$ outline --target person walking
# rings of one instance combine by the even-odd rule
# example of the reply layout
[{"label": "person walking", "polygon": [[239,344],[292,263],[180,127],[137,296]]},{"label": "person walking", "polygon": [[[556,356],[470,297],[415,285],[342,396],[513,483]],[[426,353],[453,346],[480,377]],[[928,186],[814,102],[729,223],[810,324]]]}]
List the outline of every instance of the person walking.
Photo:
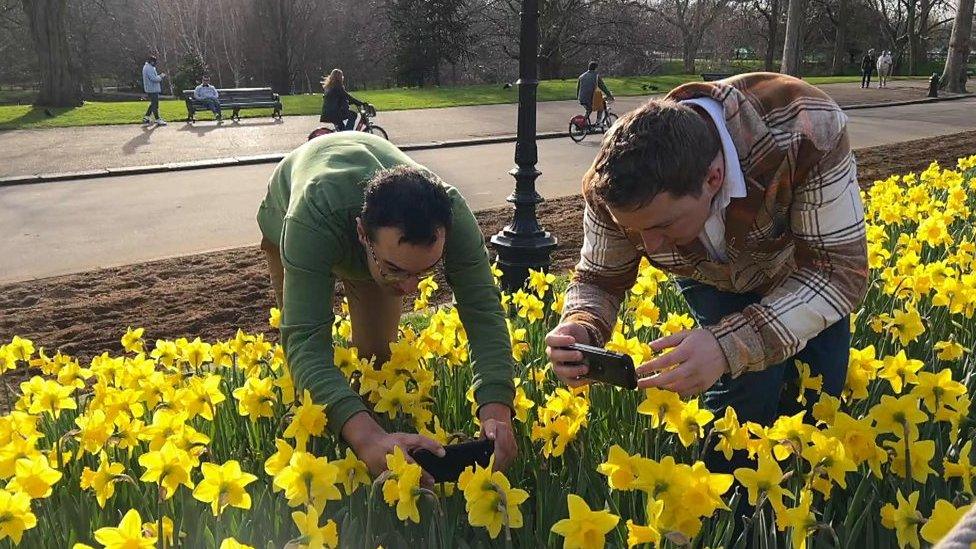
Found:
[{"label": "person walking", "polygon": [[212,85],[209,75],[204,75],[200,84],[194,90],[194,98],[204,104],[205,107],[213,113],[218,121],[222,120],[222,114],[219,99],[219,93],[216,88]]},{"label": "person walking", "polygon": [[157,60],[156,56],[149,55],[142,69],[143,83],[143,88],[149,99],[149,105],[143,119],[143,124],[148,124],[155,120],[156,125],[164,126],[168,124],[159,116],[159,96],[161,92],[161,85],[162,79],[167,75],[158,73],[156,68]]},{"label": "person walking", "polygon": [[872,73],[874,69],[876,61],[874,55],[874,50],[871,49],[863,55],[861,62],[861,67],[862,77],[861,88],[865,89],[870,87]]},{"label": "person walking", "polygon": [[320,118],[320,122],[330,122],[336,125],[338,131],[355,129],[357,114],[349,109],[350,103],[360,106],[366,104],[351,96],[346,90],[344,84],[344,73],[336,67],[322,82],[324,92],[322,112]]}]

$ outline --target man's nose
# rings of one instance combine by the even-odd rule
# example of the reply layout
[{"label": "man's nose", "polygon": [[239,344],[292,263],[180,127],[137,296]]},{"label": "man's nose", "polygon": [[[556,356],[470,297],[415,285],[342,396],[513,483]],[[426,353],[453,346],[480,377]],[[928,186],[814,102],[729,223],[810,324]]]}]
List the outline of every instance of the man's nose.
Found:
[{"label": "man's nose", "polygon": [[641,234],[645,249],[648,253],[656,251],[664,242],[664,236],[659,233],[645,232]]}]

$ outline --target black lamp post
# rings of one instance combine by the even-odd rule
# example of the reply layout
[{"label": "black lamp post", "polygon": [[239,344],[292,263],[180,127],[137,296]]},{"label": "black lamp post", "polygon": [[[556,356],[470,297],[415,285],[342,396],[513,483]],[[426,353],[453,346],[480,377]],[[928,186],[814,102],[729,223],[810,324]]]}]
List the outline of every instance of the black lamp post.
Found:
[{"label": "black lamp post", "polygon": [[550,255],[557,244],[556,238],[540,226],[536,214],[536,206],[544,200],[535,190],[535,181],[540,174],[536,167],[538,156],[536,141],[536,103],[538,82],[537,71],[538,41],[538,0],[523,0],[521,18],[519,57],[519,78],[517,82],[519,94],[517,137],[515,155],[516,167],[509,172],[516,180],[515,191],[506,199],[515,206],[512,222],[491,238],[491,243],[498,255],[498,264],[503,274],[501,283],[506,290],[514,290],[520,288],[527,278],[529,269],[547,269],[551,262]]}]

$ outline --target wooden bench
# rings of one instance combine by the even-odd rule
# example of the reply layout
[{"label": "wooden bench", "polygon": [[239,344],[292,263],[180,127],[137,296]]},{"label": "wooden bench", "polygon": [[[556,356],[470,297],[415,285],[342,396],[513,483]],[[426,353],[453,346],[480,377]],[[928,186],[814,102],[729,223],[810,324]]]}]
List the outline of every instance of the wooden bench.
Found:
[{"label": "wooden bench", "polygon": [[[229,89],[218,89],[218,100],[222,111],[232,110],[231,119],[240,120],[239,112],[244,109],[259,108],[273,108],[272,116],[278,119],[282,118],[282,105],[279,95],[273,92],[271,88],[233,88]],[[188,122],[194,122],[197,111],[209,111],[202,101],[195,99],[193,90],[182,90],[188,114]]]},{"label": "wooden bench", "polygon": [[725,72],[712,72],[708,73],[703,73],[700,75],[704,82],[716,81],[730,77],[735,75],[733,73]]}]

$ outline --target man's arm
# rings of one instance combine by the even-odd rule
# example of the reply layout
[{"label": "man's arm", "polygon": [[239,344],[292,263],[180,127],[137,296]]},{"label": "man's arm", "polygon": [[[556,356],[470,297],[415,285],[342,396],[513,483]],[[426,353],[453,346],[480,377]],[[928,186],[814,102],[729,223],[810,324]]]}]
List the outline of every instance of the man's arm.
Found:
[{"label": "man's arm", "polygon": [[358,106],[363,106],[364,102],[359,100],[355,98],[347,92],[346,93],[346,97],[349,102]]},{"label": "man's arm", "polygon": [[289,216],[285,220],[280,250],[285,273],[282,318],[280,328],[283,347],[297,391],[309,390],[316,403],[326,405],[329,428],[339,434],[344,423],[355,414],[366,410],[364,403],[352,389],[333,361],[332,327],[334,319],[332,308],[335,281],[331,271],[335,247],[329,243],[336,237]]},{"label": "man's arm", "polygon": [[580,255],[580,260],[575,269],[572,282],[566,292],[562,322],[573,322],[585,326],[592,339],[590,344],[600,346],[608,341],[617,319],[620,305],[626,292],[635,282],[641,255],[600,204],[592,204],[587,199],[583,221],[583,243]]},{"label": "man's arm", "polygon": [[706,327],[717,339],[728,362],[730,373],[735,377],[746,371],[760,370],[784,360],[800,351],[811,338],[853,311],[867,291],[868,273],[864,214],[858,186],[855,161],[851,153],[847,134],[845,129],[834,147],[811,168],[805,181],[795,187],[790,222],[795,242],[796,270],[757,304],[751,305],[741,312],[725,317],[718,325]]},{"label": "man's arm", "polygon": [[603,78],[599,76],[597,82],[599,87],[609,99],[613,99],[613,95],[605,84]]},{"label": "man's arm", "polygon": [[154,66],[150,65],[149,77],[151,81],[156,82],[162,82],[162,77]]},{"label": "man's arm", "polygon": [[501,303],[500,292],[493,279],[483,236],[475,218],[460,196],[451,196],[454,203],[452,226],[445,251],[444,265],[447,279],[454,293],[459,316],[468,335],[474,379],[475,398],[478,405],[483,406],[489,403],[499,403],[511,407],[514,399],[513,362],[510,337]]}]

